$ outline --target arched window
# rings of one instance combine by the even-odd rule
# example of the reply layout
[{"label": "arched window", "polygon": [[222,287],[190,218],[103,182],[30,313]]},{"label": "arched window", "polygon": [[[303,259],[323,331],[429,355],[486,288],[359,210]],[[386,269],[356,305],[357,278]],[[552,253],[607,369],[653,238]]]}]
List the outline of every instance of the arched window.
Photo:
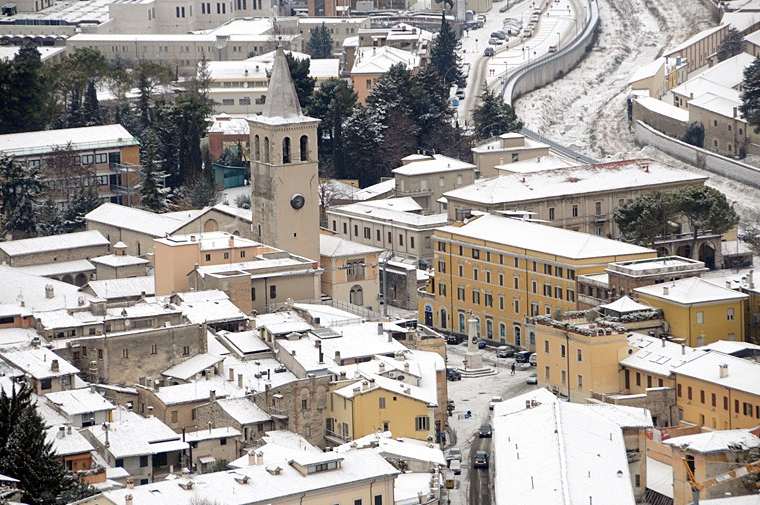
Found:
[{"label": "arched window", "polygon": [[514,328],[515,347],[520,347],[522,343],[521,340],[521,328],[519,325],[515,325]]},{"label": "arched window", "polygon": [[264,137],[264,162],[266,163],[270,163],[270,143],[268,137]]},{"label": "arched window", "polygon": [[300,161],[309,161],[309,140],[307,135],[300,136]]},{"label": "arched window", "polygon": [[459,326],[459,332],[464,334],[465,330],[465,315],[463,312],[459,312],[458,316]]},{"label": "arched window", "polygon": [[285,164],[291,163],[291,141],[289,137],[285,137],[282,142],[282,163]]},{"label": "arched window", "polygon": [[259,161],[260,159],[260,140],[259,135],[255,135],[254,140],[254,160]]}]

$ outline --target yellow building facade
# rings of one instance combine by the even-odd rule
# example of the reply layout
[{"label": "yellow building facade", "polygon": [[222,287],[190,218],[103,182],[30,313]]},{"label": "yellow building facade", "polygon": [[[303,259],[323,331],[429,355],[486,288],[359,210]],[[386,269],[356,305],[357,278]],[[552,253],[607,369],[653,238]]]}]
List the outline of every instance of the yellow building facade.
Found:
[{"label": "yellow building facade", "polygon": [[668,333],[675,337],[683,338],[688,346],[697,347],[720,340],[741,341],[745,340],[745,317],[748,295],[712,283],[697,277],[690,277],[666,283],[636,288],[633,292],[639,301],[661,310],[668,325]]},{"label": "yellow building facade", "polygon": [[452,225],[440,228],[433,234],[435,253],[434,261],[435,275],[426,292],[421,293],[419,305],[420,320],[440,330],[465,334],[467,314],[471,312],[478,321],[480,336],[488,340],[533,350],[536,346],[535,334],[525,331],[526,317],[555,314],[559,311],[576,310],[576,275],[602,273],[610,262],[656,257],[653,250],[596,236],[494,215],[483,215],[461,226]]},{"label": "yellow building facade", "polygon": [[384,388],[365,380],[342,387],[332,392],[327,415],[327,438],[337,443],[341,443],[359,438],[380,431],[391,431],[394,437],[406,437],[426,441],[435,437],[434,414],[434,407],[423,400],[403,392],[406,385],[399,382],[399,391]]}]

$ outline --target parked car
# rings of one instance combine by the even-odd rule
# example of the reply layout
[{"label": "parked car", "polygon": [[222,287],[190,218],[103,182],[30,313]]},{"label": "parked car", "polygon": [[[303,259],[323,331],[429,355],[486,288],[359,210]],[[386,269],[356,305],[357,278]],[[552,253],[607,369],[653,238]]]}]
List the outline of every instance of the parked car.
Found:
[{"label": "parked car", "polygon": [[454,460],[450,462],[449,467],[450,469],[454,475],[460,475],[461,473],[462,468],[461,461],[459,460]]},{"label": "parked car", "polygon": [[535,373],[533,373],[527,378],[526,383],[526,384],[531,385],[537,385],[537,374]]},{"label": "parked car", "polygon": [[487,347],[487,343],[486,341],[481,339],[482,340],[479,340],[477,344],[479,350],[480,349],[484,349]]},{"label": "parked car", "polygon": [[489,464],[489,454],[485,451],[480,450],[476,452],[473,462],[473,468],[488,468]]},{"label": "parked car", "polygon": [[458,381],[462,379],[461,373],[455,369],[451,368],[447,368],[447,379],[450,381]]},{"label": "parked car", "polygon": [[489,57],[495,56],[494,55],[494,51],[493,47],[486,47],[484,51],[484,56]]},{"label": "parked car", "polygon": [[482,424],[479,430],[479,438],[491,438],[492,436],[492,429],[490,425],[491,424]]},{"label": "parked car", "polygon": [[494,38],[490,38],[488,42],[490,45],[494,46],[498,46],[503,44],[503,41],[500,39]]},{"label": "parked car", "polygon": [[499,30],[498,30],[491,33],[491,37],[496,38],[501,40],[505,40],[506,39],[506,35],[503,31]]},{"label": "parked car", "polygon": [[500,396],[493,396],[489,402],[489,410],[493,411],[495,403],[499,403],[503,401],[503,398]]},{"label": "parked car", "polygon": [[465,89],[463,88],[458,88],[455,93],[455,94],[460,100],[465,98]]},{"label": "parked car", "polygon": [[556,45],[552,45],[548,47],[548,53],[553,53],[557,52],[557,47]]},{"label": "parked car", "polygon": [[537,366],[537,357],[536,353],[532,353],[529,358],[529,364],[534,367]]},{"label": "parked car", "polygon": [[508,346],[499,346],[496,353],[497,358],[508,358],[513,357],[515,353],[514,349]]},{"label": "parked car", "polygon": [[499,10],[500,13],[504,13],[508,11],[510,7],[509,5],[504,5],[506,6],[502,6]]},{"label": "parked car", "polygon": [[529,351],[518,351],[520,352],[516,352],[514,356],[515,358],[516,363],[529,363],[529,360],[532,353]]},{"label": "parked car", "polygon": [[462,454],[460,449],[456,447],[452,447],[447,450],[445,454],[445,458],[447,462],[454,461],[461,461],[462,457]]},{"label": "parked car", "polygon": [[455,345],[460,343],[460,339],[453,335],[449,335],[446,339],[447,344],[450,344]]}]

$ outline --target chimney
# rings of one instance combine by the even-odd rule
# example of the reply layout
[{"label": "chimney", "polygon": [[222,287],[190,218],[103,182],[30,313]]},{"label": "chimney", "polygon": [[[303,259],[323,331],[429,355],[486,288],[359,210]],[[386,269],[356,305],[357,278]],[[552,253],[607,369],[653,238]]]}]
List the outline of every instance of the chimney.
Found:
[{"label": "chimney", "polygon": [[57,438],[61,439],[65,438],[66,433],[66,429],[64,426],[60,426],[57,434]]},{"label": "chimney", "polygon": [[731,282],[730,280],[726,280],[725,282],[726,286],[727,289],[731,289]]},{"label": "chimney", "polygon": [[728,377],[728,364],[720,364],[719,367],[719,377],[722,379]]},{"label": "chimney", "polygon": [[666,341],[664,337],[661,337],[661,344],[663,348],[666,347]]},{"label": "chimney", "polygon": [[737,116],[737,107],[733,107],[733,118],[736,118]]},{"label": "chimney", "polygon": [[231,248],[235,248],[234,235],[230,235],[228,240],[229,242],[229,247]]},{"label": "chimney", "polygon": [[148,406],[147,408],[148,416],[146,417],[151,418],[153,417],[153,406]]},{"label": "chimney", "polygon": [[243,374],[238,374],[237,377],[237,381],[238,387],[242,389],[243,387]]},{"label": "chimney", "polygon": [[52,372],[56,372],[56,373],[60,371],[59,363],[58,359],[52,359],[51,362],[51,366],[50,368]]},{"label": "chimney", "polygon": [[681,354],[684,355],[686,354],[686,346],[683,342],[681,345]]},{"label": "chimney", "polygon": [[334,356],[334,360],[339,366],[341,363],[341,355],[340,351],[336,350]]},{"label": "chimney", "polygon": [[134,487],[134,480],[132,477],[128,477],[126,481],[127,489],[133,489]]},{"label": "chimney", "polygon": [[382,335],[383,333],[383,324],[382,322],[378,322],[377,325],[377,333],[378,335]]},{"label": "chimney", "polygon": [[668,296],[669,294],[669,287],[667,286],[663,286],[663,295]]},{"label": "chimney", "polygon": [[158,392],[160,389],[160,383],[158,379],[154,379],[153,382],[153,387],[154,391]]},{"label": "chimney", "polygon": [[45,287],[45,296],[48,300],[54,298],[54,288],[52,284],[46,284]]},{"label": "chimney", "polygon": [[530,409],[531,407],[531,403],[529,399],[526,399],[525,402],[525,407],[526,409]]},{"label": "chimney", "polygon": [[748,273],[748,288],[750,289],[754,289],[754,281],[753,277],[754,271],[753,269],[750,269]]},{"label": "chimney", "polygon": [[324,364],[324,354],[321,346],[321,341],[317,341],[320,343],[320,345],[317,346],[318,350],[318,363],[320,364]]},{"label": "chimney", "polygon": [[133,498],[132,494],[127,494],[124,499],[125,503],[125,505],[133,505]]},{"label": "chimney", "polygon": [[230,368],[229,371],[229,376],[228,380],[231,382],[235,380],[235,372],[233,368]]},{"label": "chimney", "polygon": [[66,430],[66,431],[68,435],[72,434],[72,429],[71,425],[67,425]]},{"label": "chimney", "polygon": [[212,389],[212,390],[209,391],[209,402],[214,402],[216,399],[216,391]]}]

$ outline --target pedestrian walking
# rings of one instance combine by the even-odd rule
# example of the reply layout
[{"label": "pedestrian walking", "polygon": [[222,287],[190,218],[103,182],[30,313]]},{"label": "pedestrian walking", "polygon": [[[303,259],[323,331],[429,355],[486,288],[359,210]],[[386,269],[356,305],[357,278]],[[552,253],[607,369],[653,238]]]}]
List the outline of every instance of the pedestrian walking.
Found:
[{"label": "pedestrian walking", "polygon": [[514,361],[513,361],[511,365],[511,370],[510,374],[513,375],[515,375],[516,367],[516,365]]}]

